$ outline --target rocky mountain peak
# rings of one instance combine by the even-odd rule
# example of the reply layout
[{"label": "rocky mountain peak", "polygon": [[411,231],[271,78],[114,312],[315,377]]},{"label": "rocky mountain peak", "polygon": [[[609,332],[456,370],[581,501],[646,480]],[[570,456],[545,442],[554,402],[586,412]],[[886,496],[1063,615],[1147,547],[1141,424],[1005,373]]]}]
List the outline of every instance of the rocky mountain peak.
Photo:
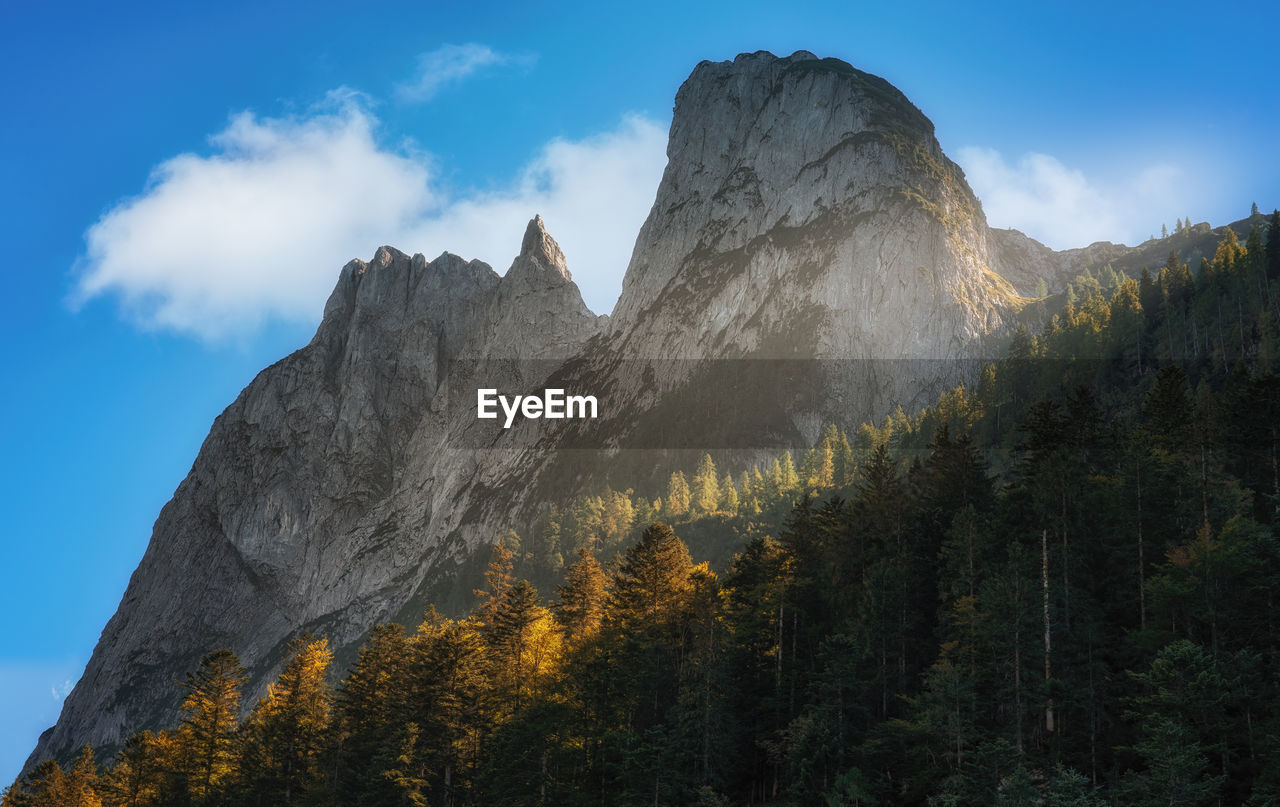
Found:
[{"label": "rocky mountain peak", "polygon": [[[981,209],[957,167],[943,155],[928,119],[887,81],[803,50],[782,58],[763,51],[699,65],[677,93],[664,176],[635,246],[613,318],[595,316],[584,304],[561,249],[535,215],[507,274],[448,253],[431,261],[385,246],[343,268],[312,342],[259,374],[215,422],[189,474],[160,514],[148,549],[82,677],[31,759],[68,756],[85,741],[112,750],[133,731],[172,724],[180,696],[172,683],[210,648],[229,647],[251,668],[250,697],[262,693],[295,637],[304,631],[326,636],[347,657],[378,621],[419,619],[427,603],[463,603],[469,588],[456,576],[482,544],[514,527],[537,506],[561,503],[621,471],[615,454],[556,450],[567,431],[540,431],[526,444],[499,437],[480,451],[465,437],[477,423],[467,359],[497,359],[504,389],[541,385],[561,370],[606,394],[609,435],[663,453],[684,435],[700,450],[720,433],[745,449],[814,440],[822,424],[878,420],[898,404],[911,411],[954,383],[987,334],[1005,327],[1022,301],[1000,275]],[[744,383],[718,359],[799,359],[805,386]],[[631,468],[656,473],[666,459],[629,451]]]},{"label": "rocky mountain peak", "polygon": [[564,254],[558,244],[546,230],[545,223],[540,215],[535,215],[527,226],[523,239],[520,253],[512,267],[513,272],[523,271],[529,269],[553,275],[567,281],[572,281],[572,276],[568,268]]},{"label": "rocky mountain peak", "polygon": [[970,354],[984,334],[997,330],[1021,303],[989,257],[985,218],[960,169],[943,154],[930,121],[892,84],[839,60],[818,58],[805,50],[783,58],[761,51],[727,61],[700,63],[677,93],[668,149],[669,160],[652,210],[637,240],[610,328],[633,344],[662,344],[675,355],[691,357],[767,352],[771,355],[858,358],[928,357],[953,358]]}]

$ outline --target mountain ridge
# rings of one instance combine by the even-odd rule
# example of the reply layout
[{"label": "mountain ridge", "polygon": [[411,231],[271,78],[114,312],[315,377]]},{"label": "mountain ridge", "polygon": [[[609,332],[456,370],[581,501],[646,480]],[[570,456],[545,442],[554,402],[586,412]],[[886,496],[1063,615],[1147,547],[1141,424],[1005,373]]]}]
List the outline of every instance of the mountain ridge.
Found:
[{"label": "mountain ridge", "polygon": [[[215,421],[189,474],[159,515],[150,544],[57,724],[43,735],[27,766],[46,756],[66,757],[84,741],[109,750],[135,730],[164,724],[172,713],[171,680],[211,646],[228,645],[250,666],[252,695],[272,678],[290,640],[304,631],[327,635],[342,657],[378,622],[404,617],[430,602],[461,608],[469,594],[456,575],[472,554],[539,507],[634,467],[657,468],[677,449],[732,432],[743,451],[811,440],[823,423],[873,418],[893,405],[916,406],[965,376],[965,361],[991,355],[990,338],[1008,330],[1025,301],[1009,281],[976,197],[936,140],[928,118],[887,81],[804,51],[780,58],[763,51],[699,65],[677,94],[666,169],[611,316],[588,310],[557,244],[536,215],[507,274],[445,252],[433,261],[386,246],[343,267],[312,341],[259,374]],[[467,392],[482,370],[506,388],[526,388],[554,378],[609,390],[620,432],[595,435],[600,452],[556,451],[584,433],[577,424],[525,421],[496,434],[468,411]],[[807,374],[800,394],[789,397],[717,375],[725,361],[794,361]],[[903,373],[887,369],[903,358],[926,360]],[[720,399],[744,402],[725,423]],[[621,454],[615,448],[624,439],[647,450]]]}]

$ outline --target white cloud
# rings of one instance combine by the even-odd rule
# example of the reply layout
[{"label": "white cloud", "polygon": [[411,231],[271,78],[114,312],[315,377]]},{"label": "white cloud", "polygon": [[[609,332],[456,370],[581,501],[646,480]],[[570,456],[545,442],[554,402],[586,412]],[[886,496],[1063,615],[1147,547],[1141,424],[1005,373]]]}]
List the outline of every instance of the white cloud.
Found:
[{"label": "white cloud", "polygon": [[592,309],[606,312],[615,301],[634,240],[652,201],[665,161],[665,133],[656,123],[640,117],[628,117],[613,131],[580,141],[555,140],[546,146],[504,191],[452,196],[434,184],[428,160],[383,147],[374,136],[377,120],[348,92],[304,116],[272,120],[243,112],[211,139],[212,155],[182,154],[158,165],[141,195],[120,201],[88,229],[73,302],[105,295],[119,296],[128,315],[143,327],[186,332],[210,341],[251,332],[268,317],[310,323],[317,320],[342,264],[353,257],[368,257],[382,243],[434,257],[444,250],[484,260],[503,272],[517,252],[526,222],[537,212],[560,243]]},{"label": "white cloud", "polygon": [[419,56],[417,73],[413,79],[397,87],[397,94],[403,101],[422,102],[430,100],[446,85],[460,81],[486,66],[506,64],[511,58],[499,53],[487,46],[475,43],[460,44],[447,44]]},{"label": "white cloud", "polygon": [[608,313],[616,300],[634,242],[653,202],[665,163],[666,131],[657,124],[640,116],[629,116],[616,130],[580,141],[556,140],[545,146],[509,189],[460,200],[420,224],[407,239],[431,255],[446,250],[469,257],[480,257],[502,273],[518,251],[526,224],[535,212],[542,215],[551,234],[561,245],[570,269],[589,307],[597,313]]},{"label": "white cloud", "polygon": [[87,231],[76,302],[110,292],[119,294],[130,314],[143,326],[192,332],[209,339],[253,328],[268,314],[303,321],[315,316],[331,288],[338,266],[349,256],[370,254],[372,245],[387,242],[426,213],[434,202],[426,164],[379,148],[373,137],[374,119],[348,95],[340,100],[302,118],[260,119],[247,112],[234,117],[227,128],[210,139],[216,152],[210,156],[182,154],[156,166],[142,195],[119,202]]},{"label": "white cloud", "polygon": [[1167,164],[1155,164],[1119,181],[1100,182],[1088,179],[1080,170],[1069,168],[1052,156],[1028,152],[1014,164],[993,149],[970,147],[959,150],[958,159],[992,226],[1016,228],[1056,249],[1079,247],[1102,240],[1136,244],[1158,230],[1161,220],[1171,223],[1179,215],[1188,192],[1183,173],[1178,167]]}]

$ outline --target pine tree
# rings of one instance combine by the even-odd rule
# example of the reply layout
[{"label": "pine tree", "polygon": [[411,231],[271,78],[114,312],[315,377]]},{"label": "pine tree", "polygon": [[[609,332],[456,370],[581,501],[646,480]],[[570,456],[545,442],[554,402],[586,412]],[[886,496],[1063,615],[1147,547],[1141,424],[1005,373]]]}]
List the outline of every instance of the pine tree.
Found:
[{"label": "pine tree", "polygon": [[1,807],[102,807],[103,803],[95,789],[98,783],[98,770],[91,747],[85,745],[76,757],[70,768],[65,770],[54,760],[47,760],[35,766],[29,774],[6,791],[0,802]]},{"label": "pine tree", "polygon": [[756,495],[751,473],[744,470],[740,475],[737,487],[739,500],[739,509],[745,516],[758,515],[761,511],[761,505]]},{"label": "pine tree", "polygon": [[738,494],[731,474],[726,473],[720,483],[720,492],[721,496],[720,505],[720,509],[730,515],[736,515],[738,511],[740,503]]},{"label": "pine tree", "polygon": [[411,678],[413,685],[405,715],[419,730],[421,759],[431,786],[431,804],[450,805],[466,804],[473,785],[484,727],[492,716],[490,676],[492,665],[485,640],[472,620],[424,622],[412,640],[414,658]]},{"label": "pine tree", "polygon": [[67,788],[67,795],[62,804],[66,807],[101,807],[102,802],[96,792],[99,773],[93,750],[89,745],[85,745],[77,755],[66,778]]},{"label": "pine tree", "polygon": [[1219,244],[1215,252],[1213,266],[1215,274],[1224,274],[1236,271],[1238,265],[1244,253],[1244,249],[1239,240],[1234,230],[1228,227],[1223,239]]},{"label": "pine tree", "polygon": [[788,449],[776,465],[776,474],[774,480],[779,496],[785,499],[793,496],[798,492],[800,483],[799,477],[794,465],[791,453]]},{"label": "pine tree", "polygon": [[834,485],[839,488],[846,488],[851,486],[855,483],[857,470],[857,463],[855,455],[846,434],[842,431],[838,431],[834,446]]},{"label": "pine tree", "polygon": [[1146,723],[1142,731],[1142,740],[1133,748],[1145,762],[1146,770],[1141,773],[1130,774],[1126,782],[1134,804],[1140,807],[1165,807],[1169,805],[1196,807],[1217,804],[1225,776],[1206,776],[1207,761],[1202,747],[1184,726],[1167,718],[1154,718]]},{"label": "pine tree", "polygon": [[665,513],[672,518],[684,516],[689,513],[691,502],[691,490],[682,471],[676,471],[670,476],[665,499]]},{"label": "pine tree", "polygon": [[573,642],[581,642],[595,635],[602,621],[606,597],[605,576],[603,569],[590,549],[584,547],[579,554],[579,559],[569,567],[566,573],[564,583],[557,588],[558,601],[554,607],[555,615],[564,632],[566,640]]},{"label": "pine tree", "polygon": [[483,633],[490,650],[496,694],[511,714],[530,700],[538,683],[552,668],[559,655],[559,635],[554,629],[549,611],[541,605],[537,590],[527,580],[519,580],[505,591],[493,611],[492,621],[485,625]]},{"label": "pine tree", "polygon": [[478,600],[475,612],[477,617],[482,623],[486,623],[492,619],[492,611],[505,592],[511,587],[514,578],[513,553],[503,539],[492,546],[489,564],[485,573],[485,587],[472,592]]},{"label": "pine tree", "polygon": [[189,767],[184,771],[190,796],[195,805],[216,801],[233,774],[235,762],[235,733],[238,726],[241,689],[248,680],[247,673],[233,652],[227,649],[221,649],[203,656],[198,671],[188,675],[183,684],[182,722],[178,737],[187,750],[184,756]]},{"label": "pine tree", "polygon": [[1280,278],[1280,210],[1275,210],[1272,214],[1268,228],[1266,251],[1266,261],[1267,277],[1272,280]]},{"label": "pine tree", "polygon": [[1155,384],[1145,400],[1142,411],[1149,425],[1149,433],[1152,440],[1174,453],[1186,452],[1189,447],[1189,432],[1192,416],[1185,374],[1175,365],[1164,367],[1157,375]]},{"label": "pine tree", "polygon": [[250,803],[288,805],[309,803],[324,786],[327,774],[322,765],[325,739],[330,726],[332,695],[326,679],[333,658],[327,640],[304,635],[291,644],[291,655],[277,679],[269,686],[266,694],[255,706],[245,723],[242,759],[243,790]]},{"label": "pine tree", "polygon": [[658,623],[670,617],[680,606],[689,590],[692,564],[687,547],[665,523],[654,523],[645,529],[636,545],[628,549],[618,569],[614,574],[609,599],[608,617],[622,624],[635,625]]},{"label": "pine tree", "polygon": [[720,501],[720,494],[719,483],[714,462],[709,454],[704,454],[694,475],[691,490],[691,513],[696,516],[705,516],[716,512]]},{"label": "pine tree", "polygon": [[343,803],[358,804],[390,802],[400,794],[387,774],[390,764],[400,764],[396,776],[409,776],[400,757],[404,749],[403,742],[396,741],[408,732],[405,714],[407,703],[410,656],[408,639],[402,626],[395,624],[376,625],[360,650],[355,663],[336,695],[337,717],[343,736],[337,776],[337,793]]},{"label": "pine tree", "polygon": [[111,765],[102,778],[99,790],[107,807],[141,807],[159,802],[162,788],[161,773],[154,734],[149,731],[132,734],[116,755]]}]

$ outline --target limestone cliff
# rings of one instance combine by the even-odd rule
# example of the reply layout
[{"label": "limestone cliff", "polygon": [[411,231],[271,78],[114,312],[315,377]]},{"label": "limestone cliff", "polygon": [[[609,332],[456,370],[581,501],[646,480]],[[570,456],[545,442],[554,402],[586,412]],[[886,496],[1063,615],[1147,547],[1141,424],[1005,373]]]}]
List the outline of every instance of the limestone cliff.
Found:
[{"label": "limestone cliff", "polygon": [[[273,674],[290,639],[305,630],[327,635],[344,659],[378,621],[416,619],[429,601],[453,611],[466,605],[466,591],[453,584],[460,561],[543,504],[564,499],[617,473],[659,469],[669,450],[721,447],[749,450],[811,439],[825,420],[852,425],[899,403],[910,408],[967,372],[965,360],[983,355],[987,337],[1007,327],[1023,300],[1004,279],[982,212],[958,167],[944,156],[929,120],[890,84],[841,62],[802,52],[781,59],[765,52],[698,66],[677,94],[666,168],[651,214],[640,233],[613,316],[599,318],[586,309],[561,252],[538,217],[529,224],[520,253],[505,275],[447,253],[431,262],[382,246],[370,261],[345,265],[311,344],[263,371],[216,420],[190,472],[156,521],[150,545],[57,724],[42,737],[32,759],[67,755],[85,741],[109,750],[131,731],[171,724],[177,699],[173,681],[211,647],[230,646],[250,668],[254,695]],[[518,386],[579,383],[598,391],[608,415],[593,425],[525,421],[509,431],[489,428],[465,404],[481,371],[473,362],[498,363],[482,369]],[[777,383],[736,369],[744,365],[782,373]]]}]

